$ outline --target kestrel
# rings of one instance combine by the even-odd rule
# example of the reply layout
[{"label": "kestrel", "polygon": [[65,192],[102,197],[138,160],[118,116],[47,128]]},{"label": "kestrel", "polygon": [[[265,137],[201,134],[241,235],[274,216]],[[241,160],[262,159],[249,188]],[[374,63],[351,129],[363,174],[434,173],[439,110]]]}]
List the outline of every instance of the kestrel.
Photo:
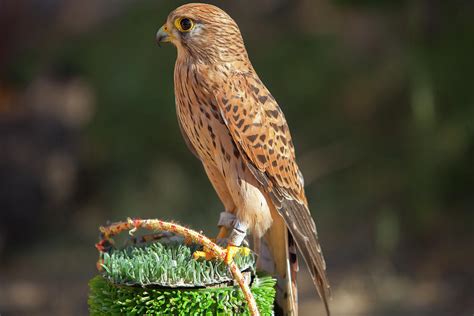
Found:
[{"label": "kestrel", "polygon": [[287,122],[277,102],[259,78],[249,59],[238,25],[227,13],[217,7],[206,4],[186,4],[172,11],[157,34],[157,43],[170,42],[178,48],[174,74],[175,97],[178,120],[184,138],[188,146],[201,162],[226,211],[221,217],[221,236],[229,234],[230,243],[238,246],[242,241],[241,235],[249,229],[253,235],[260,255],[259,260],[271,256],[273,267],[268,268],[277,278],[280,295],[278,304],[285,314],[297,314],[296,272],[298,268],[296,262],[295,243],[309,268],[313,281],[329,315],[328,301],[329,286],[325,271],[325,263],[319,242],[315,224],[311,216],[304,190],[304,181],[295,159],[295,152]]}]

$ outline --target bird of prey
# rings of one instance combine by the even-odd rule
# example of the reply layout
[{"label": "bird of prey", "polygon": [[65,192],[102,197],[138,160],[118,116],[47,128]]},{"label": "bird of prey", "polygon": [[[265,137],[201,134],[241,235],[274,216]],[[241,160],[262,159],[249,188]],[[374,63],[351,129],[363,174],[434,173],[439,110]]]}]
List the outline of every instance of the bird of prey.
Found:
[{"label": "bird of prey", "polygon": [[170,42],[176,46],[177,52],[174,74],[175,97],[178,120],[184,138],[188,146],[201,162],[227,213],[235,217],[231,225],[223,224],[219,236],[229,235],[229,252],[243,240],[237,237],[249,229],[263,258],[266,252],[272,259],[272,270],[278,281],[278,303],[283,313],[289,315],[297,315],[296,271],[297,267],[295,247],[299,250],[308,266],[314,283],[329,316],[328,300],[329,286],[325,271],[325,264],[315,225],[310,213],[304,190],[304,181],[295,159],[295,152],[289,129],[283,113],[274,98],[259,78],[249,59],[238,25],[227,13],[215,6],[200,3],[183,5],[170,13],[165,23],[156,34],[158,43]]}]

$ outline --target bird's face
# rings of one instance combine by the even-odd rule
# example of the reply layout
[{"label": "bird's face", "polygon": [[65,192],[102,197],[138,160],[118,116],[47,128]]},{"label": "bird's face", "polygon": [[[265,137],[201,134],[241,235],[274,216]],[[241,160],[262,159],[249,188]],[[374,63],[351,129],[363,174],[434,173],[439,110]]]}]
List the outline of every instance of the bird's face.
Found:
[{"label": "bird's face", "polygon": [[168,18],[165,24],[161,27],[157,33],[156,38],[158,43],[170,42],[179,48],[190,45],[192,42],[196,42],[196,40],[203,37],[203,26],[202,22],[197,20],[195,16],[191,16],[191,14],[184,15],[180,14],[176,14],[176,12],[172,12]]},{"label": "bird's face", "polygon": [[156,39],[158,43],[170,42],[176,46],[178,50],[178,57],[191,57],[197,60],[211,62],[238,60],[244,58],[248,58],[238,26],[232,18],[222,10],[214,6],[205,4],[187,4],[176,9],[170,13],[165,23],[159,30],[156,35]]}]

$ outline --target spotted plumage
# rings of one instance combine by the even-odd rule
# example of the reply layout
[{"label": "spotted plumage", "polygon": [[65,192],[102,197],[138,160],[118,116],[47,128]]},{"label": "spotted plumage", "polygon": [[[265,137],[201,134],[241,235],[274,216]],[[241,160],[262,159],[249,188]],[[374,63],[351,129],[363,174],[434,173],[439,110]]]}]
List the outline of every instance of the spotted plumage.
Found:
[{"label": "spotted plumage", "polygon": [[289,314],[296,314],[296,262],[295,245],[300,251],[309,268],[312,278],[329,314],[327,301],[329,287],[325,272],[325,265],[314,222],[309,211],[305,195],[303,177],[296,163],[294,147],[286,120],[275,99],[262,82],[250,63],[238,26],[232,18],[219,8],[204,4],[186,4],[170,13],[165,24],[157,34],[158,42],[172,42],[177,48],[178,53],[174,73],[176,107],[179,124],[188,147],[200,159],[209,178],[226,210],[236,215],[238,219],[246,224],[257,238],[264,237],[262,245],[269,248],[274,262],[273,272],[278,276],[282,295],[282,310]]}]

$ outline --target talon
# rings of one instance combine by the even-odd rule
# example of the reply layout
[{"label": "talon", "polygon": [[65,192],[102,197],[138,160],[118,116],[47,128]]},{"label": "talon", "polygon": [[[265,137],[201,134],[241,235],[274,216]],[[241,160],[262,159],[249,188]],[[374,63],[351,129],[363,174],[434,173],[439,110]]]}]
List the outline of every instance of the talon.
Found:
[{"label": "talon", "polygon": [[203,251],[195,251],[193,254],[193,258],[194,260],[198,260],[200,258],[204,258],[206,257],[206,253]]},{"label": "talon", "polygon": [[[231,263],[236,255],[239,254],[243,256],[248,256],[251,252],[250,248],[246,247],[239,247],[231,245],[228,245],[226,249],[225,248],[226,255],[224,261],[227,265]],[[210,260],[215,259],[215,256],[213,252],[206,248],[205,248],[201,251],[195,251],[193,254],[193,259],[195,260],[199,260],[200,258],[204,258],[206,260]]]},{"label": "talon", "polygon": [[227,265],[231,263],[236,255],[241,251],[241,248],[236,246],[228,245],[226,249],[226,256],[224,261]]},{"label": "talon", "polygon": [[193,254],[193,259],[195,260],[199,260],[197,259],[203,258],[206,260],[211,260],[215,258],[214,254],[209,250],[205,248],[204,247],[203,251],[195,251]]}]

